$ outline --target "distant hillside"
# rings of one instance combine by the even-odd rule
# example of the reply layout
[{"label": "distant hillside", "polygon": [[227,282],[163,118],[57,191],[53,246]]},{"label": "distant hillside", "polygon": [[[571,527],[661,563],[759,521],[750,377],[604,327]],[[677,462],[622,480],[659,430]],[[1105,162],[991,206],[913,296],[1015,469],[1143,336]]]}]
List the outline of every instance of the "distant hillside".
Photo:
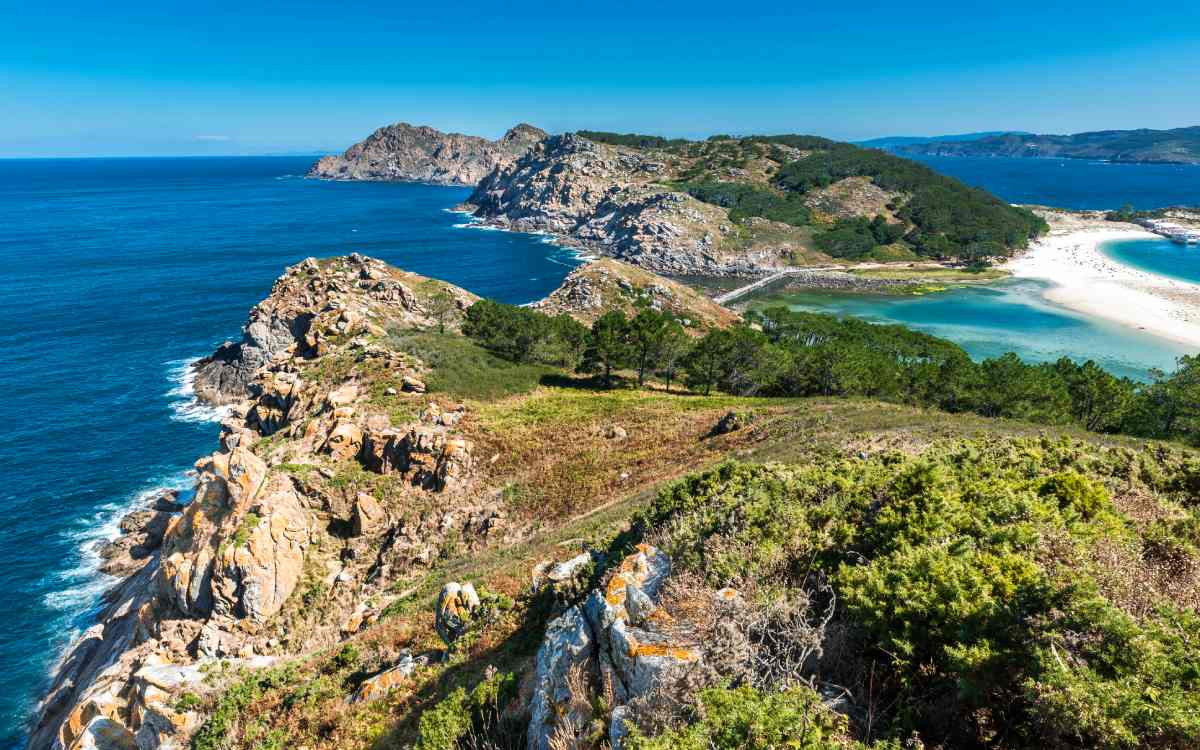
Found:
[{"label": "distant hillside", "polygon": [[855,145],[871,148],[894,149],[899,147],[920,144],[974,141],[989,137],[1008,135],[1033,135],[1023,131],[985,131],[972,133],[943,135],[937,136],[890,136],[855,142]]},{"label": "distant hillside", "polygon": [[473,185],[498,166],[507,165],[526,152],[531,145],[546,137],[546,132],[530,125],[520,123],[495,142],[476,136],[442,132],[427,126],[413,126],[405,122],[379,128],[363,141],[354,145],[343,154],[322,157],[310,170],[308,177],[343,180],[405,181],[455,185]]},{"label": "distant hillside", "polygon": [[930,142],[895,146],[897,151],[913,154],[967,156],[1040,157],[1096,159],[1118,162],[1200,164],[1200,126],[1166,130],[1111,130],[1062,135],[1001,134],[960,142]]},{"label": "distant hillside", "polygon": [[750,275],[785,266],[827,264],[832,260],[913,260],[919,257],[963,261],[1009,255],[1045,228],[1038,217],[913,161],[883,152],[813,136],[787,135],[741,137],[715,136],[704,141],[671,140],[655,136],[584,131],[546,138],[510,166],[487,175],[464,206],[485,222],[515,230],[550,232],[604,254],[668,275]]}]

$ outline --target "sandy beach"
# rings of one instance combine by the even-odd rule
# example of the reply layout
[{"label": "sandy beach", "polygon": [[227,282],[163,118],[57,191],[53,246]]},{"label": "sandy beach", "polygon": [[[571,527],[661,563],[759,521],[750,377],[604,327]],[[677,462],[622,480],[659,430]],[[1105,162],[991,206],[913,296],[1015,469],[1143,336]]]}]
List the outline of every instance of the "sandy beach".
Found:
[{"label": "sandy beach", "polygon": [[1140,330],[1152,335],[1200,348],[1200,285],[1145,272],[1111,260],[1098,249],[1101,243],[1115,240],[1158,239],[1157,235],[1128,224],[1119,224],[1072,214],[1054,213],[1044,215],[1051,224],[1051,232],[1004,266],[1016,277],[1046,280],[1053,285],[1044,293],[1047,299],[1066,308]]}]

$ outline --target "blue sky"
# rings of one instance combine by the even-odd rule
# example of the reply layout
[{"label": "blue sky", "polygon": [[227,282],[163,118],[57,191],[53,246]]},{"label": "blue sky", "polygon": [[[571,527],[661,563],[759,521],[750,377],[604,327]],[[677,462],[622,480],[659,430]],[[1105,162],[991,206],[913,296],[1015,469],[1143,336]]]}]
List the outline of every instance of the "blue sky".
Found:
[{"label": "blue sky", "polygon": [[1174,127],[1200,123],[1200,3],[1060,3],[1019,1],[975,6],[949,2],[805,3],[522,3],[292,3],[254,7],[222,2],[18,3],[0,0],[0,156],[274,153],[342,149],[380,125],[401,120],[494,137],[519,120],[556,132],[584,128],[699,136],[720,132],[803,132],[844,139],[1005,129],[1062,132],[1107,128]]}]

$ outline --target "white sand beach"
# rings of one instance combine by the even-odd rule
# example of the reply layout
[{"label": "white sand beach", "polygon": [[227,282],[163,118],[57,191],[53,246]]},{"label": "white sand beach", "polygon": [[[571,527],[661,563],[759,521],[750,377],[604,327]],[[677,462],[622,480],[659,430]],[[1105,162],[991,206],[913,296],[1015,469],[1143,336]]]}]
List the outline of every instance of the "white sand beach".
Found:
[{"label": "white sand beach", "polygon": [[1100,251],[1099,244],[1112,240],[1157,239],[1156,235],[1129,225],[1056,212],[1044,214],[1051,225],[1051,232],[1004,266],[1016,277],[1039,279],[1052,282],[1045,294],[1047,299],[1066,308],[1134,328],[1159,337],[1200,348],[1200,285],[1173,279],[1139,270],[1111,260]]}]

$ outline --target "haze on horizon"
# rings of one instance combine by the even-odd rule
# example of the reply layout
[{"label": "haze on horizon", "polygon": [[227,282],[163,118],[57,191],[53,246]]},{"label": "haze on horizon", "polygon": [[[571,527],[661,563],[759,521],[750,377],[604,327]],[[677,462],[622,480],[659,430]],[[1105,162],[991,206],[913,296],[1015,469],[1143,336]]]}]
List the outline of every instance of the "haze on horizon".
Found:
[{"label": "haze on horizon", "polygon": [[494,137],[521,120],[554,132],[587,128],[699,137],[715,133],[811,133],[850,141],[892,135],[928,135],[1005,129],[1060,133],[1105,129],[1183,127],[1200,121],[1200,5],[1176,0],[1137,8],[1105,0],[1072,9],[1020,0],[982,12],[946,2],[872,3],[841,7],[740,7],[705,0],[653,4],[614,2],[600,6],[529,2],[516,9],[472,1],[449,5],[362,3],[334,7],[306,1],[267,11],[223,2],[200,6],[175,2],[107,4],[71,1],[34,7],[3,0],[0,28],[0,157],[305,153],[343,149],[380,125],[402,121]]}]

